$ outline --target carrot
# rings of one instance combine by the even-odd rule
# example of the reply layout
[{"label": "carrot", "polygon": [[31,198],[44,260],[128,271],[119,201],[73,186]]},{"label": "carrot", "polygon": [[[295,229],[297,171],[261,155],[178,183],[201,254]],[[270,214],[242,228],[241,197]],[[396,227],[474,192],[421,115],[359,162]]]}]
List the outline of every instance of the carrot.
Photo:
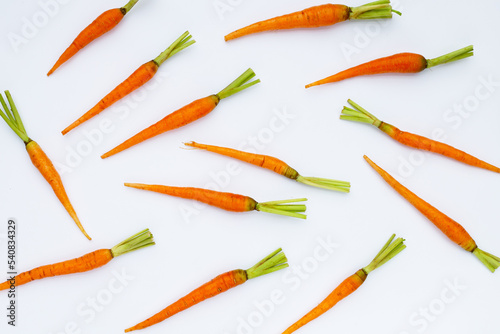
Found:
[{"label": "carrot", "polygon": [[77,258],[53,264],[38,267],[26,272],[21,273],[14,277],[10,280],[0,284],[0,290],[8,290],[12,285],[19,286],[30,282],[48,277],[58,276],[89,271],[103,266],[116,257],[135,250],[149,246],[154,245],[153,236],[147,229],[134,235],[118,244],[110,249],[100,249]]},{"label": "carrot", "polygon": [[215,278],[199,287],[177,301],[168,306],[164,309],[146,320],[124,331],[127,332],[146,328],[156,324],[207,299],[215,296],[244,283],[248,280],[280,270],[288,267],[287,258],[280,248],[266,257],[249,269],[245,270],[240,269],[229,271],[215,277]]},{"label": "carrot", "polygon": [[168,131],[184,126],[209,114],[217,105],[223,99],[239,92],[260,82],[259,79],[249,82],[255,75],[252,69],[248,69],[239,77],[228,86],[218,93],[196,100],[189,104],[179,109],[168,115],[156,123],[138,133],[113,149],[101,156],[103,159],[111,156],[151,138]]},{"label": "carrot", "polygon": [[350,184],[349,182],[313,177],[305,177],[301,175],[294,169],[284,162],[274,157],[246,152],[228,148],[202,144],[194,142],[185,143],[186,146],[202,149],[230,157],[264,168],[268,169],[293,180],[316,187],[343,192],[350,192]]},{"label": "carrot", "polygon": [[13,131],[24,141],[26,149],[32,163],[39,171],[52,188],[55,194],[83,234],[91,241],[91,238],[84,229],[69,199],[59,174],[51,161],[39,145],[28,136],[20,116],[11,95],[9,91],[5,91],[6,96],[11,108],[10,110],[1,94],[0,97],[0,102],[4,109],[0,108],[0,115]]},{"label": "carrot", "polygon": [[139,0],[130,0],[124,7],[107,10],[99,16],[89,25],[83,30],[80,33],[60,57],[52,68],[46,75],[49,76],[58,68],[91,42],[114,28],[132,8]]},{"label": "carrot", "polygon": [[344,21],[356,19],[373,19],[392,18],[392,11],[401,16],[401,13],[392,9],[389,0],[382,0],[373,2],[357,7],[350,7],[343,5],[326,4],[309,8],[304,10],[262,21],[255,23],[235,31],[225,36],[225,41],[232,40],[247,35],[265,31],[299,28],[313,28],[332,25]]},{"label": "carrot", "polygon": [[282,334],[289,334],[294,332],[311,321],[317,318],[326,312],[334,306],[340,301],[358,289],[365,281],[369,273],[381,266],[394,257],[404,249],[407,247],[404,244],[404,239],[400,238],[393,241],[395,235],[393,235],[369,265],[359,270],[341,283],[321,302],[314,308],[300,319],[285,330]]},{"label": "carrot", "polygon": [[421,136],[407,132],[401,131],[396,127],[381,121],[357,104],[351,100],[347,102],[355,109],[345,107],[342,111],[341,119],[346,120],[368,123],[375,126],[395,140],[407,146],[440,154],[469,165],[500,173],[500,168],[494,166],[471,155],[446,144]]},{"label": "carrot", "polygon": [[195,43],[195,41],[191,40],[191,35],[186,31],[164,51],[156,58],[142,65],[125,80],[117,86],[93,107],[78,119],[62,131],[63,136],[79,125],[92,118],[119,100],[142,86],[151,79],[152,79],[163,62],[180,51]]},{"label": "carrot", "polygon": [[245,212],[254,210],[282,215],[299,218],[306,219],[306,215],[301,213],[306,211],[306,206],[302,204],[287,204],[292,203],[307,201],[306,198],[295,199],[275,201],[260,203],[256,202],[253,198],[242,195],[199,188],[187,187],[177,187],[158,185],[152,185],[133,183],[125,183],[124,185],[128,187],[156,192],[172,196],[196,200],[228,211],[239,212]]},{"label": "carrot", "polygon": [[308,88],[324,84],[336,82],[359,76],[389,73],[417,73],[423,71],[424,69],[451,62],[473,56],[473,47],[472,45],[433,59],[427,59],[421,55],[413,53],[400,53],[390,56],[377,59],[371,61],[348,69],[318,81],[309,84],[304,87]]},{"label": "carrot", "polygon": [[449,217],[416,195],[397,181],[388,173],[378,166],[366,156],[364,156],[365,159],[376,172],[379,173],[386,182],[425,216],[451,240],[458,245],[467,251],[472,253],[493,273],[500,265],[500,258],[484,251],[478,248],[474,240],[460,224]]}]

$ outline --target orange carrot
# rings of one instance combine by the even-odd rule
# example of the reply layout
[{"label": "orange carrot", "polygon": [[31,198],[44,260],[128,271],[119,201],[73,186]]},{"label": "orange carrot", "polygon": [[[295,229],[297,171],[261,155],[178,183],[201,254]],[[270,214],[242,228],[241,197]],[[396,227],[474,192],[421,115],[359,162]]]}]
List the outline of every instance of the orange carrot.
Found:
[{"label": "orange carrot", "polygon": [[246,152],[228,148],[202,144],[194,142],[185,143],[186,146],[202,149],[230,157],[264,168],[268,169],[293,180],[316,187],[344,192],[350,192],[350,184],[349,182],[313,177],[306,177],[302,176],[294,169],[284,162],[274,157]]},{"label": "orange carrot", "polygon": [[248,83],[255,75],[252,69],[248,69],[239,77],[223,90],[217,94],[212,95],[196,100],[189,104],[168,115],[156,123],[145,129],[100,157],[104,159],[111,156],[142,142],[165,132],[184,126],[209,114],[218,104],[222,99],[226,98],[260,82],[258,79]]},{"label": "orange carrot", "polygon": [[123,254],[142,248],[149,246],[154,245],[153,236],[147,229],[123,241],[110,249],[100,249],[77,258],[53,264],[38,267],[26,272],[21,273],[0,285],[0,290],[6,290],[14,286],[19,286],[28,283],[32,281],[49,277],[78,273],[89,271],[100,267],[106,264],[114,258]]},{"label": "orange carrot", "polygon": [[296,322],[284,331],[283,334],[290,334],[326,312],[334,306],[340,301],[358,289],[365,281],[369,273],[381,266],[394,257],[406,247],[404,244],[404,239],[400,238],[396,239],[393,243],[394,236],[393,234],[389,240],[369,265],[359,270],[354,274],[346,279],[341,283],[318,305]]},{"label": "orange carrot", "polygon": [[125,183],[125,186],[143,190],[151,191],[177,197],[196,200],[228,211],[239,212],[245,212],[254,210],[305,219],[306,215],[299,212],[305,212],[307,206],[300,204],[287,204],[289,203],[302,202],[308,200],[304,198],[296,199],[275,201],[260,203],[256,202],[253,198],[242,195],[199,188],[185,187],[177,187],[158,185],[152,185],[133,183]]},{"label": "orange carrot", "polygon": [[152,79],[163,62],[180,51],[195,43],[194,39],[190,42],[191,36],[189,32],[185,32],[164,51],[156,58],[142,65],[125,80],[116,87],[93,107],[78,119],[62,131],[63,136],[76,127],[95,116],[119,100],[142,86],[151,79]]},{"label": "orange carrot", "polygon": [[421,55],[413,53],[400,53],[390,56],[377,59],[348,69],[328,77],[304,86],[307,88],[314,86],[341,81],[350,78],[366,75],[370,75],[388,73],[417,73],[434,66],[459,60],[473,55],[473,47],[472,45],[433,59],[426,59]]},{"label": "orange carrot", "polygon": [[6,96],[11,108],[10,110],[2,96],[0,94],[0,101],[4,110],[0,109],[0,115],[9,126],[24,142],[28,153],[33,164],[39,171],[52,188],[57,197],[83,234],[91,241],[91,238],[84,229],[68,197],[60,176],[53,164],[41,148],[36,142],[29,138],[23,124],[9,91],[5,91]]},{"label": "orange carrot", "polygon": [[469,165],[500,173],[500,168],[494,166],[471,155],[446,144],[421,136],[399,130],[398,128],[387,123],[381,121],[357,104],[351,100],[347,102],[355,109],[345,107],[342,111],[341,119],[360,122],[368,123],[375,126],[395,140],[407,146],[440,154]]},{"label": "orange carrot", "polygon": [[88,26],[83,30],[80,33],[60,57],[52,68],[46,75],[49,76],[58,68],[91,42],[114,28],[132,8],[139,0],[130,0],[126,5],[120,8],[116,8],[106,11],[99,16]]},{"label": "orange carrot", "polygon": [[217,276],[215,278],[199,287],[153,316],[142,322],[124,331],[127,332],[146,328],[156,324],[207,299],[215,296],[244,283],[248,280],[280,270],[288,267],[287,258],[280,248],[263,259],[251,268],[246,270],[239,269],[230,271]]},{"label": "orange carrot", "polygon": [[389,0],[382,0],[373,2],[357,7],[350,7],[343,5],[326,4],[309,8],[304,10],[262,21],[255,23],[235,31],[225,36],[225,40],[227,41],[251,34],[266,31],[299,28],[313,28],[327,26],[348,20],[359,19],[373,19],[392,18],[392,11],[400,15],[402,14],[392,9]]},{"label": "orange carrot", "polygon": [[365,159],[376,172],[379,173],[386,182],[425,216],[451,240],[467,251],[472,253],[493,273],[500,265],[500,258],[486,252],[478,248],[475,242],[463,227],[458,223],[419,197],[401,184],[385,171],[377,165],[366,156],[364,156]]}]

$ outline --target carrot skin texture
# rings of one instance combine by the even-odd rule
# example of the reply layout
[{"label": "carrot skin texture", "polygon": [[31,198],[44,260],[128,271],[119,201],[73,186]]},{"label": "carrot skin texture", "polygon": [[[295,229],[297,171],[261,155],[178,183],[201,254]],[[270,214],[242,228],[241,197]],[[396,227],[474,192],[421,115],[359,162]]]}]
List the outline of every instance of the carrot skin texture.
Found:
[{"label": "carrot skin texture", "polygon": [[138,133],[121,144],[101,156],[103,159],[107,158],[133,146],[153,137],[168,131],[184,126],[205,116],[211,112],[218,104],[220,100],[217,95],[211,95],[204,98],[198,99],[168,115],[156,123]]},{"label": "carrot skin texture", "polygon": [[207,189],[188,187],[177,187],[158,185],[135,184],[125,183],[126,186],[138,189],[151,191],[182,198],[196,200],[228,211],[239,212],[245,212],[255,210],[258,202],[247,196],[224,192],[219,192]]},{"label": "carrot skin texture", "polygon": [[397,141],[404,145],[415,148],[432,152],[437,153],[456,160],[472,166],[478,167],[498,173],[500,173],[500,168],[490,164],[452,146],[418,135],[399,130],[398,128],[387,123],[382,122],[379,128],[381,130]]},{"label": "carrot skin texture", "polygon": [[364,282],[366,280],[367,274],[362,269],[357,272],[346,279],[333,290],[321,303],[284,331],[283,334],[289,334],[294,332],[311,321],[317,318],[326,312],[334,306],[340,301],[358,289]]},{"label": "carrot skin texture", "polygon": [[247,273],[243,270],[240,269],[227,272],[216,277],[215,278],[199,287],[153,316],[142,322],[132,327],[125,330],[125,332],[130,332],[136,330],[143,329],[158,323],[202,301],[215,296],[244,283],[247,281]]},{"label": "carrot skin texture", "polygon": [[35,141],[31,141],[26,144],[26,149],[34,166],[38,169],[47,182],[49,183],[57,197],[83,234],[91,241],[91,237],[87,234],[79,220],[75,211],[68,197],[59,174],[51,161],[39,145]]},{"label": "carrot skin texture", "polygon": [[219,154],[234,158],[260,167],[268,169],[286,177],[296,180],[299,175],[297,171],[281,160],[271,156],[251,153],[241,151],[229,148],[222,147],[191,142],[192,143],[186,143],[186,145],[197,148],[202,149]]},{"label": "carrot skin texture", "polygon": [[458,223],[419,197],[401,184],[388,173],[368,158],[369,157],[364,156],[365,159],[370,165],[387,183],[426,217],[451,240],[467,251],[472,252],[478,247],[475,242],[466,230]]},{"label": "carrot skin texture", "polygon": [[313,28],[331,25],[348,20],[349,18],[350,11],[349,7],[342,5],[325,4],[325,5],[316,6],[300,11],[284,15],[255,23],[235,31],[225,36],[225,40],[227,41],[251,34],[266,31],[299,28]]},{"label": "carrot skin texture", "polygon": [[104,110],[116,102],[129,94],[139,88],[154,77],[159,67],[154,61],[150,61],[140,66],[136,71],[135,71],[124,81],[116,87],[102,99],[97,104],[78,119],[61,132],[64,135],[70,131],[81,124],[97,115]]},{"label": "carrot skin texture", "polygon": [[380,74],[387,73],[417,73],[423,71],[427,66],[427,59],[421,55],[413,53],[399,53],[394,55],[373,60],[345,70],[316,82],[306,85],[306,88],[323,84],[336,82],[359,76]]},{"label": "carrot skin texture", "polygon": [[[30,282],[34,280],[43,279],[43,278],[89,271],[100,267],[106,264],[114,258],[110,249],[100,249],[85,255],[81,257],[53,264],[38,267],[26,272],[18,274],[15,278],[15,286],[19,286]],[[10,289],[10,281],[0,284],[0,291]]]},{"label": "carrot skin texture", "polygon": [[105,11],[98,17],[80,33],[60,57],[52,68],[46,75],[49,76],[60,66],[91,42],[112,29],[122,20],[126,13],[121,8],[116,8]]}]

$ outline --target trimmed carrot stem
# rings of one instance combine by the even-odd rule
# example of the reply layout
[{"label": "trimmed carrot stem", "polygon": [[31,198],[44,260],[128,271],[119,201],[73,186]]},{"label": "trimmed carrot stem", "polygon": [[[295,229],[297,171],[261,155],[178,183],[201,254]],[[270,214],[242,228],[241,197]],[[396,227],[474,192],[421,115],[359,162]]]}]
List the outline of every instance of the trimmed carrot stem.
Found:
[{"label": "trimmed carrot stem", "polygon": [[325,78],[306,85],[305,87],[308,88],[329,83],[338,82],[347,79],[359,76],[380,74],[389,73],[419,73],[427,68],[455,61],[469,57],[473,55],[473,46],[471,45],[466,47],[439,57],[432,59],[427,59],[421,55],[413,53],[400,53],[390,56],[376,59],[347,69]]},{"label": "trimmed carrot stem", "polygon": [[340,119],[371,124],[378,128],[395,140],[402,144],[410,147],[428,151],[440,154],[466,164],[495,172],[500,174],[500,168],[497,167],[475,157],[463,151],[457,149],[449,145],[421,136],[399,130],[398,128],[390,124],[383,122],[350,99],[348,102],[353,108],[345,107],[343,109]]},{"label": "trimmed carrot stem", "polygon": [[405,187],[384,170],[366,156],[363,157],[369,164],[390,186],[410,203],[425,216],[451,240],[465,250],[472,253],[493,273],[500,265],[500,258],[484,251],[478,248],[474,240],[460,224],[443,213],[422,199]]},{"label": "trimmed carrot stem", "polygon": [[388,241],[368,266],[361,269],[346,279],[339,285],[317,306],[284,331],[283,334],[289,334],[294,332],[308,323],[325,313],[343,299],[358,289],[364,282],[369,274],[374,270],[378,268],[394,257],[407,247],[404,244],[404,239],[400,238],[394,239],[396,235],[392,235]]},{"label": "trimmed carrot stem", "polygon": [[[30,282],[48,277],[58,276],[89,271],[100,267],[106,264],[114,258],[123,254],[154,245],[153,236],[149,231],[149,229],[145,229],[129,238],[116,245],[110,249],[100,249],[77,258],[35,268],[29,271],[18,274],[14,279],[15,286],[19,286]],[[10,280],[0,284],[0,290],[10,289],[11,284]]]},{"label": "trimmed carrot stem", "polygon": [[124,12],[124,15],[128,13],[135,5],[139,0],[130,0],[128,3],[121,8]]},{"label": "trimmed carrot stem", "polygon": [[393,9],[391,5],[389,0],[382,0],[376,1],[360,6],[356,7],[351,7],[350,10],[349,19],[357,19],[361,20],[370,19],[387,19],[392,18],[392,13],[395,13],[400,16],[403,15],[398,11]]},{"label": "trimmed carrot stem", "polygon": [[4,110],[0,109],[0,115],[6,123],[24,142],[28,154],[33,164],[39,171],[52,188],[55,194],[82,233],[90,240],[92,240],[83,227],[69,199],[59,174],[51,161],[39,145],[29,137],[24,126],[15,104],[9,91],[4,91],[10,106],[10,110],[0,93],[0,102]]},{"label": "trimmed carrot stem", "polygon": [[255,75],[252,69],[248,69],[229,85],[217,94],[210,95],[206,97],[196,100],[166,116],[159,121],[138,133],[111,150],[102,155],[101,158],[104,159],[123,151],[146,140],[168,131],[182,127],[199,119],[207,115],[214,110],[221,100],[250,87],[260,82],[259,79],[249,82]]},{"label": "trimmed carrot stem", "polygon": [[164,51],[156,58],[142,65],[121,83],[117,86],[94,106],[83,115],[62,131],[63,136],[68,133],[68,132],[97,115],[121,99],[142,86],[153,78],[164,61],[182,50],[195,43],[188,31],[186,31],[177,39]]},{"label": "trimmed carrot stem", "polygon": [[306,215],[301,212],[306,212],[306,206],[302,204],[289,204],[294,203],[307,201],[306,198],[295,199],[274,201],[259,203],[250,197],[242,195],[199,188],[189,187],[178,187],[158,185],[153,185],[134,183],[124,183],[125,186],[138,189],[156,192],[172,196],[188,199],[196,200],[228,211],[239,212],[245,212],[254,210],[292,217],[306,219]]},{"label": "trimmed carrot stem", "polygon": [[276,173],[298,182],[316,187],[343,192],[350,192],[350,183],[348,182],[322,178],[301,176],[296,170],[281,160],[270,156],[246,152],[224,147],[209,145],[193,142],[183,143],[190,147],[205,150],[236,159],[270,170]]},{"label": "trimmed carrot stem", "polygon": [[210,281],[197,288],[185,296],[181,298],[153,316],[138,324],[125,330],[125,332],[129,332],[146,328],[161,322],[172,316],[193,306],[205,300],[220,294],[230,289],[242,284],[251,279],[271,273],[288,267],[287,258],[280,248],[267,256],[252,267],[246,270],[236,269],[217,276]]}]

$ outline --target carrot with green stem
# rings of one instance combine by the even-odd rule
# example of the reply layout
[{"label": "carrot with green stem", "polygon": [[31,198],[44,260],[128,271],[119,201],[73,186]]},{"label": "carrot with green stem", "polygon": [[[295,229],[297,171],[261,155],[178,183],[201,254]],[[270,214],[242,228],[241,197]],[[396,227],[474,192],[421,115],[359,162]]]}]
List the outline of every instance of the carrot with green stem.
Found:
[{"label": "carrot with green stem", "polygon": [[234,81],[220,92],[194,101],[168,115],[156,123],[143,130],[116,147],[108,152],[102,155],[101,158],[107,158],[144,141],[151,138],[168,131],[179,128],[195,121],[205,116],[215,109],[221,100],[244,90],[260,82],[260,79],[249,81],[256,76],[252,69],[248,69]]},{"label": "carrot with green stem", "polygon": [[115,258],[126,253],[150,246],[155,244],[152,235],[148,228],[136,234],[116,245],[110,249],[100,249],[77,258],[53,264],[41,266],[33,269],[29,271],[18,274],[13,279],[0,284],[0,290],[8,290],[12,285],[19,286],[28,283],[32,281],[50,277],[86,272],[103,266]]},{"label": "carrot with green stem", "polygon": [[196,200],[228,211],[239,212],[245,212],[254,210],[287,216],[298,218],[306,219],[306,215],[301,212],[306,212],[306,206],[302,204],[289,204],[306,201],[306,198],[295,199],[274,201],[259,203],[250,197],[242,195],[199,188],[187,187],[178,187],[159,185],[152,185],[133,183],[125,183],[124,185],[128,187],[155,192],[177,197]]},{"label": "carrot with green stem", "polygon": [[317,318],[329,310],[340,301],[358,289],[363,284],[367,277],[371,272],[384,264],[406,248],[404,244],[404,239],[400,238],[394,239],[396,235],[392,235],[388,242],[384,246],[369,265],[357,271],[357,272],[346,279],[339,285],[317,306],[284,331],[283,334],[289,334],[294,332],[311,321]]},{"label": "carrot with green stem", "polygon": [[500,265],[500,258],[484,251],[478,248],[475,242],[465,229],[457,222],[446,215],[422,199],[405,187],[384,170],[373,162],[367,156],[363,156],[370,165],[387,183],[426,217],[452,241],[467,251],[472,253],[493,273]]},{"label": "carrot with green stem", "polygon": [[251,279],[271,273],[288,267],[287,258],[280,248],[263,259],[249,269],[245,270],[240,269],[229,271],[215,277],[215,278],[199,287],[177,301],[168,306],[163,310],[144,321],[132,327],[125,330],[125,332],[129,332],[146,328],[161,322],[172,316],[193,306],[209,298],[213,297],[242,284]]},{"label": "carrot with green stem", "polygon": [[184,143],[187,146],[212,152],[234,158],[254,165],[268,169],[293,180],[316,187],[343,192],[350,192],[350,183],[348,182],[322,178],[314,177],[305,177],[301,175],[294,169],[284,162],[274,157],[246,152],[228,148],[203,144],[194,142]]},{"label": "carrot with green stem", "polygon": [[235,31],[225,36],[225,41],[232,40],[244,36],[256,33],[267,31],[302,28],[314,28],[333,25],[344,21],[351,20],[381,19],[392,18],[392,12],[401,15],[399,11],[393,10],[389,0],[382,0],[369,3],[356,7],[349,7],[344,5],[332,4],[328,4],[312,7],[301,11],[288,14],[262,21],[255,23]]},{"label": "carrot with green stem", "polygon": [[7,124],[21,139],[25,144],[26,149],[32,163],[39,171],[52,188],[56,196],[74,221],[82,233],[90,240],[92,240],[83,227],[69,199],[59,174],[51,161],[39,145],[28,136],[15,104],[9,91],[5,91],[5,94],[10,106],[10,110],[1,94],[0,95],[0,102],[3,108],[0,107],[0,115]]},{"label": "carrot with green stem", "polygon": [[116,102],[142,86],[154,77],[160,67],[167,59],[186,48],[195,43],[188,31],[186,31],[156,58],[142,65],[125,80],[117,86],[94,106],[78,119],[62,131],[63,136],[76,127],[95,116]]},{"label": "carrot with green stem", "polygon": [[351,100],[347,101],[353,108],[344,107],[340,119],[371,124],[378,128],[395,140],[402,144],[410,147],[428,151],[440,154],[466,164],[495,172],[500,174],[500,168],[492,165],[471,155],[446,144],[421,136],[399,130],[397,127],[381,121],[357,104]]},{"label": "carrot with green stem", "polygon": [[83,30],[80,33],[60,57],[52,68],[47,74],[49,76],[58,68],[91,42],[111,30],[120,23],[124,17],[133,7],[139,0],[130,0],[124,7],[107,10],[99,16],[89,25]]},{"label": "carrot with green stem", "polygon": [[439,65],[452,62],[472,56],[473,56],[473,46],[471,45],[436,58],[428,59],[421,55],[413,53],[399,53],[394,55],[373,60],[345,70],[333,75],[309,84],[305,86],[306,88],[340,81],[359,76],[380,74],[389,73],[417,73],[429,68]]}]

